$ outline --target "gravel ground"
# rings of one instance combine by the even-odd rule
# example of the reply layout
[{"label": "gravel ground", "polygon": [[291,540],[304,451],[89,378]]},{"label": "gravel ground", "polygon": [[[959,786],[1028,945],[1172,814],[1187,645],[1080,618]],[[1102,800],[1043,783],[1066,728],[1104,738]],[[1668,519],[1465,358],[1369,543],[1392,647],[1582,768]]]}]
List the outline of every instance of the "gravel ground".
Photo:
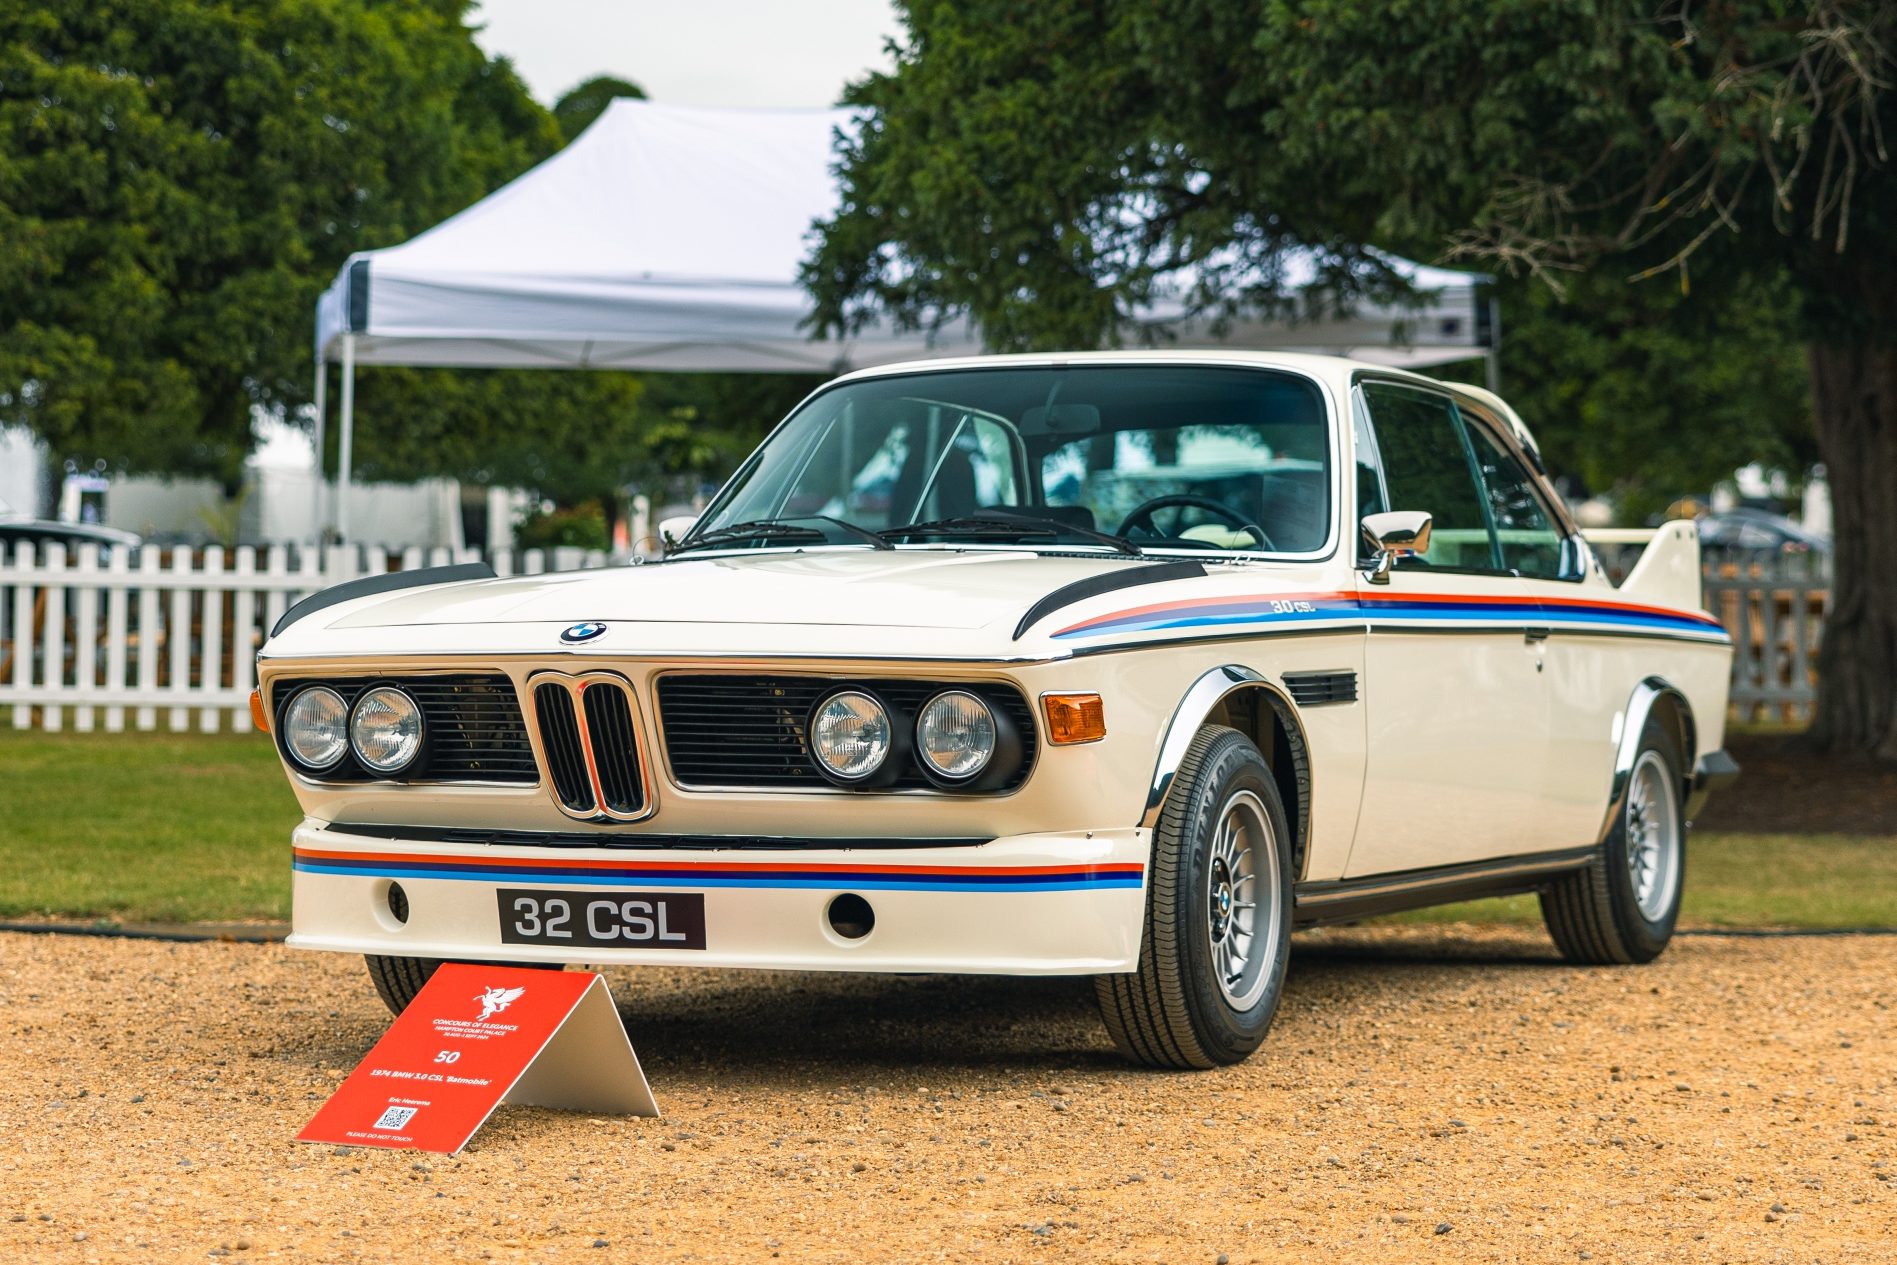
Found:
[{"label": "gravel ground", "polygon": [[1897,1214],[1897,1075],[1889,1002],[1897,938],[1685,939],[1652,968],[1575,970],[1555,961],[1544,937],[1511,930],[1351,928],[1299,937],[1284,1009],[1267,1050],[1240,1068],[1183,1076],[1122,1068],[1098,1029],[1084,984],[1050,981],[613,971],[611,980],[666,1117],[640,1122],[504,1107],[459,1158],[298,1145],[289,1140],[387,1024],[358,961],[261,946],[0,935],[0,1140],[0,1261],[284,1260],[299,1261],[1008,1260],[1303,1261],[1340,1252],[1368,1261],[1888,1261]]}]

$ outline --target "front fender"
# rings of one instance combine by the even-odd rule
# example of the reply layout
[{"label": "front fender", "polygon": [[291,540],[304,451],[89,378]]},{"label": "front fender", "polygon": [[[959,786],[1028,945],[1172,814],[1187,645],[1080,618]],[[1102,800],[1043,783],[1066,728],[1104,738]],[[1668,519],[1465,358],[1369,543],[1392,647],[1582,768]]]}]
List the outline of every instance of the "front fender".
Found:
[{"label": "front fender", "polygon": [[[1140,825],[1154,829],[1194,736],[1215,714],[1224,711],[1227,720],[1256,743],[1271,765],[1295,836],[1294,845],[1300,866],[1308,850],[1312,794],[1310,746],[1299,714],[1285,691],[1258,672],[1242,665],[1226,664],[1206,671],[1197,678],[1175,708],[1159,748]],[[1269,719],[1263,707],[1233,709],[1232,700],[1241,693],[1254,693],[1270,704]],[[1274,738],[1273,724],[1283,731],[1282,744]]]}]

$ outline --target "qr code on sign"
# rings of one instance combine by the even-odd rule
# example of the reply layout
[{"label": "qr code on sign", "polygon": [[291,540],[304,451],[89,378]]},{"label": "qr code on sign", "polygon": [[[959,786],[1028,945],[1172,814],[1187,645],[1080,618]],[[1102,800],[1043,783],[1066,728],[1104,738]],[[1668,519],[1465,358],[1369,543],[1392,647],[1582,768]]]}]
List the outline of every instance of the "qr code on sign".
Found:
[{"label": "qr code on sign", "polygon": [[413,1107],[391,1106],[381,1115],[372,1127],[378,1130],[402,1130],[420,1109]]}]

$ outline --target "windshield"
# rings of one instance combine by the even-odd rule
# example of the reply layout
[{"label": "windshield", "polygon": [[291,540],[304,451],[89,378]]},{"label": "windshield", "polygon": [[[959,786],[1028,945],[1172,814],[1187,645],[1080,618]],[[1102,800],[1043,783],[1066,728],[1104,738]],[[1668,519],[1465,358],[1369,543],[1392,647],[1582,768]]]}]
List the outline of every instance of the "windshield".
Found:
[{"label": "windshield", "polygon": [[1290,374],[1252,369],[1196,366],[1071,366],[944,371],[865,379],[822,392],[791,417],[734,477],[693,533],[696,540],[739,548],[804,543],[854,544],[867,532],[898,543],[994,542],[1105,548],[1097,532],[1121,538],[1137,548],[1315,553],[1330,536],[1331,453],[1323,398],[1313,383]]}]

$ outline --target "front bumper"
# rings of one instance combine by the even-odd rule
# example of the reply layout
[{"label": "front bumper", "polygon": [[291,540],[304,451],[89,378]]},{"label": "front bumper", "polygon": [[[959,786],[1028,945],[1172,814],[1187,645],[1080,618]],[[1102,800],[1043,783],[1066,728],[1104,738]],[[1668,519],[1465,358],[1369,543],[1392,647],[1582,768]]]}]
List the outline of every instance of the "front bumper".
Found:
[{"label": "front bumper", "polygon": [[[295,831],[292,947],[417,958],[857,971],[1067,975],[1125,972],[1136,968],[1151,831],[1132,829],[1013,836],[974,846],[812,849],[560,848],[456,845],[344,834],[309,819]],[[658,891],[703,894],[706,926],[705,949],[569,947],[502,943],[498,889],[613,893]],[[875,912],[873,931],[853,941],[831,929],[826,912],[832,899],[846,892],[864,897]],[[407,920],[399,922],[390,906],[390,888],[399,882],[407,901]]]}]

